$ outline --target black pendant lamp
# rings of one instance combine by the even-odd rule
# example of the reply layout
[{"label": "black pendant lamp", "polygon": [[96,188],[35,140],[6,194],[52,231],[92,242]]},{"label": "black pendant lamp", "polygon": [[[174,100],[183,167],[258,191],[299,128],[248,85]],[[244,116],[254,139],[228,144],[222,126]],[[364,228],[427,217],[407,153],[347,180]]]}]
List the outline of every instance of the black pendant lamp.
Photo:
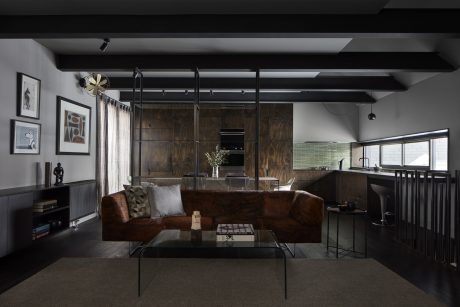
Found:
[{"label": "black pendant lamp", "polygon": [[372,107],[373,104],[371,104],[371,111],[368,115],[368,119],[370,120],[374,120],[376,119],[376,115],[374,112],[373,114]]},{"label": "black pendant lamp", "polygon": [[[370,120],[374,120],[376,119],[376,115],[373,113],[372,108],[372,107],[375,102],[371,104],[371,111],[368,115],[368,119]],[[370,94],[373,99],[374,97],[373,92],[370,93]],[[376,101],[375,98],[374,101]]]}]

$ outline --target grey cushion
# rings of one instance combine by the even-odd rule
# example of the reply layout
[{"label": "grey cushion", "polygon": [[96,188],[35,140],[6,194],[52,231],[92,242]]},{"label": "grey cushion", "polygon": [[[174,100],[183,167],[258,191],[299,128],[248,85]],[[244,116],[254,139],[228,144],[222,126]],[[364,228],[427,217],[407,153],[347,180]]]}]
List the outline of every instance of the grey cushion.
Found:
[{"label": "grey cushion", "polygon": [[125,189],[125,194],[127,199],[130,218],[146,217],[150,217],[150,206],[147,191],[141,186],[127,186]]},{"label": "grey cushion", "polygon": [[167,216],[181,216],[185,215],[182,202],[180,189],[180,185],[174,185],[170,186],[156,186],[149,189],[149,193],[153,193],[148,197],[154,201],[150,203],[151,207],[152,217]]}]

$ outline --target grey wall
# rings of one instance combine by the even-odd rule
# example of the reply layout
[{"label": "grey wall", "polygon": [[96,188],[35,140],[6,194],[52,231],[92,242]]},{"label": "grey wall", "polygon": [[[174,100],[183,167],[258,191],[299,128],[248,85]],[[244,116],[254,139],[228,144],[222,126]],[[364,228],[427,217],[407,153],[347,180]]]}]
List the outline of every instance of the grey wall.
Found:
[{"label": "grey wall", "polygon": [[[0,40],[0,173],[0,189],[5,188],[32,185],[36,184],[37,173],[35,168],[38,161],[43,171],[45,161],[52,161],[54,166],[58,161],[62,163],[65,170],[64,182],[68,182],[95,178],[96,124],[95,98],[83,93],[77,86],[77,79],[74,73],[61,72],[56,69],[53,54],[48,50],[33,40]],[[92,107],[91,130],[91,154],[88,156],[56,155],[55,141],[56,137],[56,95],[62,96]],[[41,99],[40,120],[16,117],[16,72],[25,73],[41,80]],[[16,119],[39,123],[42,125],[41,140],[41,155],[10,155],[10,119]]]},{"label": "grey wall", "polygon": [[452,73],[439,74],[412,87],[406,92],[396,93],[381,99],[374,105],[373,110],[377,117],[373,122],[366,119],[370,109],[369,105],[360,107],[359,126],[359,140],[365,140],[428,131],[447,128],[450,128],[449,169],[451,170],[460,169],[460,125],[460,70]]},{"label": "grey wall", "polygon": [[345,104],[321,103],[294,103],[293,112],[293,137],[294,143],[301,143],[307,141],[331,141],[343,143],[356,141],[358,136],[358,108],[353,104],[343,103]]}]

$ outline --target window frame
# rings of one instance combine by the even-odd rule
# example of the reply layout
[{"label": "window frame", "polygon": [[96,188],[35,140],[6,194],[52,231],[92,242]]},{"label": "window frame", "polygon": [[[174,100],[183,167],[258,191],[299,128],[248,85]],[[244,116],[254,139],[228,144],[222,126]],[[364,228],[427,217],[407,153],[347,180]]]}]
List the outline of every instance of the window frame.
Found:
[{"label": "window frame", "polygon": [[[434,165],[433,161],[433,157],[434,158],[432,153],[433,147],[433,141],[437,139],[446,138],[447,140],[447,170],[445,171],[449,171],[450,163],[450,149],[449,151],[450,145],[450,140],[449,135],[444,135],[446,136],[440,136],[431,138],[430,141],[430,170],[433,165]],[[442,171],[444,170],[440,170],[438,171]]]},{"label": "window frame", "polygon": [[[403,166],[404,154],[404,148],[403,143],[395,142],[391,142],[393,143],[387,143],[381,144],[379,145],[380,149],[379,158],[379,163],[382,168],[400,168]],[[382,147],[386,145],[400,145],[401,149],[401,151],[400,164],[398,165],[387,164],[383,164],[382,161],[383,153],[382,155],[383,149]]]},{"label": "window frame", "polygon": [[[433,164],[433,140],[444,138],[447,138],[447,171],[449,170],[450,158],[449,150],[450,146],[449,129],[444,129],[436,131],[419,133],[421,134],[417,138],[417,134],[405,136],[400,136],[383,139],[361,142],[359,143],[363,146],[362,151],[362,157],[365,157],[365,146],[379,145],[379,166],[386,169],[396,169],[419,170],[432,170]],[[420,142],[428,142],[429,150],[429,166],[407,165],[405,163],[405,144],[416,143]],[[394,145],[398,143],[401,147],[401,158],[400,165],[382,164],[382,145]],[[362,167],[364,167],[364,159],[362,162]]]},{"label": "window frame", "polygon": [[[427,139],[423,140],[412,140],[407,142],[403,142],[402,145],[402,167],[406,169],[425,170],[431,170],[432,166],[432,152],[431,139]],[[403,146],[407,144],[418,143],[422,143],[424,142],[428,142],[428,152],[429,156],[428,159],[429,161],[428,166],[418,165],[409,165],[405,164],[405,146]]]}]

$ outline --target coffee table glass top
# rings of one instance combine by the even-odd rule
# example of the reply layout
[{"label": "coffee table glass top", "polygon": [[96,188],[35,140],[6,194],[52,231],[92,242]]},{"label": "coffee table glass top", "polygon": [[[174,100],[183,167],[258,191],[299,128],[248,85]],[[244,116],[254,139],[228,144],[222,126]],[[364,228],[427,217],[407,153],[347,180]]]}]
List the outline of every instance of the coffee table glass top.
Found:
[{"label": "coffee table glass top", "polygon": [[201,231],[201,241],[191,241],[192,231],[170,230],[162,230],[157,236],[143,246],[143,248],[191,248],[195,249],[200,248],[258,248],[280,248],[275,235],[271,230],[255,230],[255,241],[230,241],[218,242],[216,239],[216,231]]}]

